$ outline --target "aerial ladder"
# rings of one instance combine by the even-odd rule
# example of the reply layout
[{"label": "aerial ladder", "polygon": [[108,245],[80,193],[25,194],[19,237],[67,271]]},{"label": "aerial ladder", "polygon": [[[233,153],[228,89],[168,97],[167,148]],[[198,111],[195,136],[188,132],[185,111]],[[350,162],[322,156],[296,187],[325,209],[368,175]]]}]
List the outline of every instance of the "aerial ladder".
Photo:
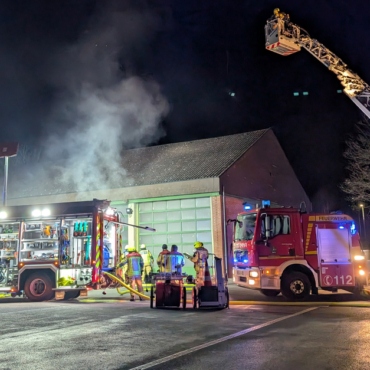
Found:
[{"label": "aerial ladder", "polygon": [[299,51],[303,48],[305,49],[335,74],[342,84],[344,93],[348,96],[367,117],[370,118],[370,86],[347,66],[340,58],[315,39],[311,38],[307,31],[301,27],[291,22],[288,14],[282,13],[279,9],[275,9],[274,14],[267,22],[265,26],[265,46],[267,50],[286,56],[293,54]]}]

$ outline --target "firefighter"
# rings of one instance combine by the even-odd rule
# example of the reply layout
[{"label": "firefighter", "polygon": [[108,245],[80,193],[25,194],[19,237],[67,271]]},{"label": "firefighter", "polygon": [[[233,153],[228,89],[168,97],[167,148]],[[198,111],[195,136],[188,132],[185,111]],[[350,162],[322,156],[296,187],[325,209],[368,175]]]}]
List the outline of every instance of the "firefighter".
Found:
[{"label": "firefighter", "polygon": [[162,251],[159,255],[157,259],[157,264],[159,268],[159,272],[165,272],[166,268],[166,260],[165,255],[170,253],[166,244],[163,244],[162,247]]},{"label": "firefighter", "polygon": [[174,272],[181,275],[182,273],[182,267],[183,267],[185,263],[183,254],[181,254],[178,250],[178,246],[176,245],[172,245],[171,247],[171,251],[170,253],[166,255],[166,259],[168,259],[168,265],[171,271],[169,272],[173,273]]},{"label": "firefighter", "polygon": [[[136,252],[135,247],[129,247],[128,251],[128,255],[123,258],[123,261],[119,264],[119,268],[127,265],[127,271],[126,273],[128,277],[131,287],[135,290],[136,285],[139,292],[143,292],[142,281],[141,277],[144,264],[143,260],[140,254]],[[130,292],[131,296],[130,302],[135,300],[134,294]],[[139,297],[141,301],[144,298]]]},{"label": "firefighter", "polygon": [[194,257],[189,258],[194,264],[194,268],[196,272],[196,276],[197,284],[203,284],[204,282],[205,267],[206,267],[208,256],[208,250],[202,245],[204,244],[198,241],[194,243],[195,250],[193,256]]},{"label": "firefighter", "polygon": [[142,256],[144,264],[144,267],[142,273],[142,280],[144,283],[148,282],[149,278],[149,275],[152,271],[152,265],[154,261],[154,259],[150,251],[146,249],[146,245],[144,244],[142,244],[140,248],[140,255]]}]

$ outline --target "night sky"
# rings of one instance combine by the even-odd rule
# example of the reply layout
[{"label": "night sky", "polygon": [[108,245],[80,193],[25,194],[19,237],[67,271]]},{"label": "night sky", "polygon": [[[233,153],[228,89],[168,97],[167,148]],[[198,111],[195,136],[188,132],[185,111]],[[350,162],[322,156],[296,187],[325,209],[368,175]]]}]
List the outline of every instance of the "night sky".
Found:
[{"label": "night sky", "polygon": [[[305,50],[285,58],[264,49],[264,25],[276,6],[290,14],[292,21],[302,27],[337,55],[366,81],[370,83],[370,21],[370,2],[359,2],[319,0],[309,3],[301,1],[253,1],[223,0],[181,1],[159,0],[144,1],[62,0],[32,0],[28,1],[2,0],[0,4],[0,141],[17,141],[31,150],[46,147],[51,135],[60,135],[62,141],[64,133],[78,124],[81,114],[73,117],[65,113],[71,106],[77,90],[91,83],[95,89],[107,88],[118,81],[137,75],[142,81],[155,81],[168,103],[156,133],[149,135],[146,129],[139,140],[125,140],[125,148],[213,137],[272,127],[316,210],[328,211],[345,208],[344,195],[339,192],[338,185],[346,177],[342,155],[348,135],[354,132],[354,126],[361,118],[360,110],[345,95],[336,93],[342,87],[335,76]],[[310,95],[293,97],[295,92],[307,91]]]}]

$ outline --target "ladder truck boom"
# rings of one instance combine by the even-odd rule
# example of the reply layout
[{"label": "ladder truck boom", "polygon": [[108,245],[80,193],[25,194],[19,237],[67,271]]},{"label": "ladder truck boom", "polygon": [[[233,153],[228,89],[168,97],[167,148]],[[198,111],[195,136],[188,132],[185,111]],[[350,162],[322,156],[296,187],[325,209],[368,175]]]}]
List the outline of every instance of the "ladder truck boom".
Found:
[{"label": "ladder truck boom", "polygon": [[369,119],[370,117],[370,86],[347,66],[340,58],[315,39],[311,38],[307,31],[295,24],[291,22],[288,14],[282,13],[279,9],[275,9],[274,14],[267,22],[265,26],[265,43],[266,49],[284,56],[287,56],[299,51],[304,48],[336,75],[344,88],[344,92]]}]

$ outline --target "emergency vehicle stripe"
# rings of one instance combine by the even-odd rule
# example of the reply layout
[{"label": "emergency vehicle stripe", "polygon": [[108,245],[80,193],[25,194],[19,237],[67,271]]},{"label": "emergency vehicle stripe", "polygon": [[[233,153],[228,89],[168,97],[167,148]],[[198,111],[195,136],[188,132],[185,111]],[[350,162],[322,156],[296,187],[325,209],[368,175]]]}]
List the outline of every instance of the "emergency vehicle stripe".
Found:
[{"label": "emergency vehicle stripe", "polygon": [[307,254],[308,249],[309,245],[309,240],[310,242],[311,235],[313,224],[314,223],[310,223],[308,224],[307,233],[305,247],[305,253]]},{"label": "emergency vehicle stripe", "polygon": [[294,257],[301,257],[299,256],[272,256],[270,257],[259,257],[259,259],[292,259]]},{"label": "emergency vehicle stripe", "polygon": [[100,219],[98,215],[97,217],[97,225],[96,248],[96,268],[100,269],[99,268],[100,264],[100,245],[99,247],[100,241]]}]

